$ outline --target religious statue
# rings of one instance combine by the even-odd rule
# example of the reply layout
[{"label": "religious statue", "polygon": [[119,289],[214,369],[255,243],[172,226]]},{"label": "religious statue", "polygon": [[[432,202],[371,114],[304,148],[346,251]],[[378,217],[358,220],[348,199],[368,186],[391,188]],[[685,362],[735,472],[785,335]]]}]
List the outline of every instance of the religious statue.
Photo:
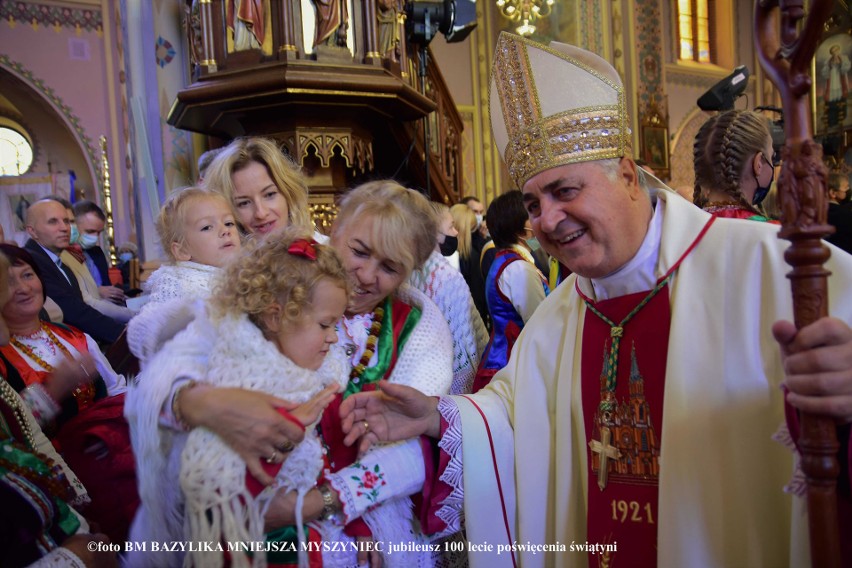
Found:
[{"label": "religious statue", "polygon": [[388,58],[393,61],[398,61],[400,56],[399,50],[400,38],[398,19],[401,10],[398,0],[378,0],[377,12],[376,16],[378,24],[379,34],[379,53],[384,57]]},{"label": "religious statue", "polygon": [[185,33],[188,40],[190,58],[192,65],[198,65],[204,58],[202,41],[201,24],[200,9],[198,0],[192,0],[190,4],[184,4],[184,18],[183,20]]},{"label": "religious statue", "polygon": [[829,57],[822,66],[821,73],[824,84],[824,91],[823,96],[826,107],[822,118],[825,126],[829,128],[843,123],[846,117],[848,94],[848,76],[850,69],[850,58],[841,52],[841,46],[837,44],[832,44],[829,50]]},{"label": "religious statue", "polygon": [[226,0],[226,16],[227,28],[233,35],[233,51],[243,51],[262,48],[265,31],[266,0]]},{"label": "religious statue", "polygon": [[347,47],[348,16],[348,7],[347,0],[312,0],[316,10],[316,32],[314,46],[323,45],[338,47]]}]

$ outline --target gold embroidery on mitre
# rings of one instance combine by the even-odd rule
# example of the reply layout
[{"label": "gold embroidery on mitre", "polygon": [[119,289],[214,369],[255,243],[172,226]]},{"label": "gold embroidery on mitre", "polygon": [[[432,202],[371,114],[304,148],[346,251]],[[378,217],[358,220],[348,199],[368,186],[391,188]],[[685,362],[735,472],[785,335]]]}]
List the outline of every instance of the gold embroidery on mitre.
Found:
[{"label": "gold embroidery on mitre", "polygon": [[501,41],[498,46],[493,71],[498,89],[502,112],[508,133],[521,131],[537,121],[541,115],[539,107],[536,105],[535,86],[526,52],[522,44],[515,42]]},{"label": "gold embroidery on mitre", "polygon": [[[498,43],[492,76],[498,96],[508,139],[502,150],[511,177],[518,188],[537,173],[559,165],[621,157],[630,151],[630,132],[623,88],[595,69],[565,53],[520,37],[501,34]],[[577,88],[582,90],[584,81],[601,81],[616,93],[616,104],[568,109],[541,119],[540,90],[536,84],[528,50],[533,48],[546,52],[568,64],[565,69],[553,68],[552,73],[571,72],[577,76]]]},{"label": "gold embroidery on mitre", "polygon": [[618,118],[618,106],[604,106],[572,110],[548,117],[520,132],[510,140],[504,156],[510,175],[519,188],[529,179],[537,173],[559,165],[621,157],[625,154],[625,140],[629,134],[623,132],[622,122]]}]

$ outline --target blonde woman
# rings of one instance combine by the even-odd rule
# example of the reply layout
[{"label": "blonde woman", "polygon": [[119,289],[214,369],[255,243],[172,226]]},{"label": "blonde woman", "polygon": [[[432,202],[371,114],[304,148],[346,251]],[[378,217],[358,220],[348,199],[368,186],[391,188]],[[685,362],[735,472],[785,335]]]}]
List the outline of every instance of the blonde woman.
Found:
[{"label": "blonde woman", "polygon": [[458,247],[460,267],[460,271],[469,288],[477,309],[483,321],[487,323],[489,320],[487,304],[485,299],[484,280],[479,263],[481,252],[481,238],[478,234],[478,225],[475,213],[466,204],[454,204],[450,210],[455,226],[459,233],[458,240]]},{"label": "blonde woman", "polygon": [[[338,407],[344,397],[357,392],[373,390],[381,380],[409,385],[430,396],[448,392],[452,381],[452,341],[446,321],[434,303],[419,291],[404,284],[412,271],[424,263],[434,248],[437,228],[425,197],[390,180],[370,182],[354,189],[342,199],[329,242],[339,254],[353,291],[337,334],[353,368],[347,386],[324,411],[320,424],[324,437],[340,431]],[[293,407],[292,403],[243,390],[214,388],[206,382],[206,364],[213,346],[181,332],[148,362],[138,385],[146,392],[132,397],[134,406],[130,418],[146,433],[140,459],[158,460],[162,441],[174,436],[169,430],[204,426],[217,434],[242,457],[256,480],[271,483],[260,462],[280,463],[281,448],[302,440],[303,432],[294,432],[289,422],[279,416],[277,422],[266,418],[270,406]],[[332,468],[347,466],[327,474],[326,481],[304,495],[304,521],[337,519],[341,534],[323,534],[323,539],[337,542],[353,538],[342,529],[361,518],[376,542],[429,542],[424,533],[440,533],[445,526],[438,511],[422,511],[419,527],[408,496],[423,491],[427,483],[422,465],[432,454],[424,455],[418,439],[380,448],[356,460],[357,449],[336,444],[336,440],[327,439]],[[292,493],[277,492],[266,514],[267,529],[295,524],[296,498]],[[399,551],[382,558],[387,566],[431,566],[432,557]],[[151,535],[156,540],[177,538],[160,524]],[[172,428],[162,427],[163,413],[171,415]]]},{"label": "blonde woman", "polygon": [[283,154],[277,144],[272,139],[257,137],[237,138],[218,153],[206,171],[203,182],[203,186],[223,194],[232,205],[234,214],[245,233],[261,236],[289,226],[312,228],[307,200],[307,184],[297,165]]},{"label": "blonde woman", "polygon": [[449,394],[466,394],[471,392],[474,378],[480,358],[488,341],[488,333],[474,303],[469,289],[460,273],[451,266],[444,254],[449,250],[445,244],[458,236],[450,210],[444,203],[429,202],[437,222],[438,230],[435,247],[425,264],[419,270],[414,270],[409,278],[409,284],[423,292],[438,305],[449,325],[453,338],[454,363],[453,368],[453,382]]}]

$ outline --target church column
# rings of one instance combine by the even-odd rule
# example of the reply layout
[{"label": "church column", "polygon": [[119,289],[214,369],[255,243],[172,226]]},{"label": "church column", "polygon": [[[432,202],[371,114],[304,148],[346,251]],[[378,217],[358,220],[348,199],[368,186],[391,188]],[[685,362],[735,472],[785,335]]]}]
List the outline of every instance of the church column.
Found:
[{"label": "church column", "polygon": [[278,49],[278,58],[282,60],[295,59],[299,57],[299,53],[296,44],[294,25],[293,3],[288,1],[280,2],[280,6],[276,12],[278,16],[278,25],[281,35],[280,45]]},{"label": "church column", "polygon": [[202,47],[202,58],[199,64],[205,73],[213,73],[217,71],[217,64],[214,52],[214,39],[213,12],[212,0],[199,0]]},{"label": "church column", "polygon": [[382,54],[379,53],[377,31],[376,23],[377,19],[376,0],[365,0],[363,13],[365,40],[365,55],[364,62],[370,64],[380,66]]}]

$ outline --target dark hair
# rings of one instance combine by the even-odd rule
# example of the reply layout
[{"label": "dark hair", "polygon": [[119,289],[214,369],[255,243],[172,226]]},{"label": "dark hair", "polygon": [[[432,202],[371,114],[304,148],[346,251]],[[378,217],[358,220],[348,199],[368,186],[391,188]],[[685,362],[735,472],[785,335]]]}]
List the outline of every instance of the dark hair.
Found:
[{"label": "dark hair", "polygon": [[480,201],[477,197],[468,195],[461,198],[460,203],[467,205],[472,201]]},{"label": "dark hair", "polygon": [[81,200],[74,204],[73,209],[75,217],[80,217],[89,213],[93,213],[102,221],[106,222],[106,217],[102,209],[94,202],[86,200]]},{"label": "dark hair", "polygon": [[489,232],[497,248],[507,248],[518,243],[524,230],[528,215],[524,206],[522,193],[518,190],[512,190],[496,197],[489,205],[486,216],[486,220]]},{"label": "dark hair", "polygon": [[14,244],[6,243],[0,243],[0,253],[4,254],[8,259],[11,266],[21,266],[25,264],[30,266],[42,285],[43,299],[46,299],[46,291],[44,285],[44,281],[40,270],[31,254],[25,249]]}]

